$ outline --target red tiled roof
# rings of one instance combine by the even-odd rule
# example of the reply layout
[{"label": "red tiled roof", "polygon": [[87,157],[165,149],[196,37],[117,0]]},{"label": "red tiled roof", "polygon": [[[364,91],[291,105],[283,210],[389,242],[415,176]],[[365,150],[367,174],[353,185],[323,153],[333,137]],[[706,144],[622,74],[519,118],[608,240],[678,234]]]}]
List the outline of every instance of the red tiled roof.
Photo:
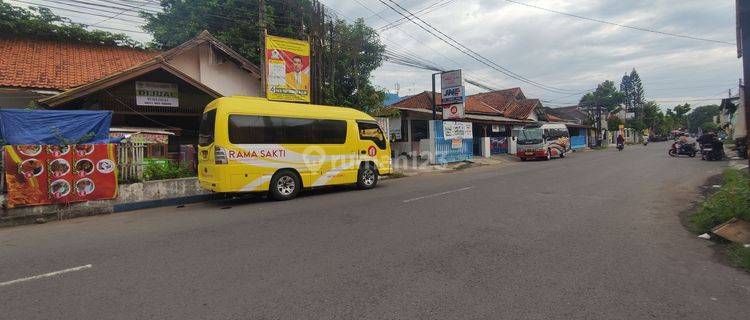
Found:
[{"label": "red tiled roof", "polygon": [[91,82],[138,65],[156,56],[159,52],[130,48],[59,41],[28,39],[0,39],[0,87],[15,87],[45,89],[65,90]]},{"label": "red tiled roof", "polygon": [[505,110],[503,114],[507,117],[519,119],[527,119],[533,112],[535,107],[540,103],[538,99],[524,99],[517,102],[513,104],[511,108]]},{"label": "red tiled roof", "polygon": [[[529,99],[517,100],[516,97],[524,95],[519,87],[508,89],[488,92],[467,96],[465,104],[466,112],[474,114],[497,115],[515,119],[525,120],[529,118],[534,109],[539,103],[539,99]],[[431,110],[432,102],[431,92],[426,91],[419,94],[408,97],[392,105],[392,107],[399,108],[426,109]],[[436,96],[438,101],[442,98],[439,92]]]}]

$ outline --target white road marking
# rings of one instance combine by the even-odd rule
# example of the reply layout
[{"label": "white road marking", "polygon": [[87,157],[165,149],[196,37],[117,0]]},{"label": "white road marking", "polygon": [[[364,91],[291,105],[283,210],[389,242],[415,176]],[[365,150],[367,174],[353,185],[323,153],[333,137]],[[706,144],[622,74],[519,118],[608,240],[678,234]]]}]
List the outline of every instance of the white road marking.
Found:
[{"label": "white road marking", "polygon": [[72,272],[79,271],[87,269],[92,268],[91,264],[86,265],[67,269],[48,273],[19,279],[14,280],[0,283],[0,287],[6,286],[22,282],[34,280],[51,277],[62,274]]},{"label": "white road marking", "polygon": [[465,191],[473,188],[473,186],[468,186],[470,187],[466,187],[454,190],[447,191],[428,195],[423,196],[405,200],[401,201],[404,203],[430,198],[448,194],[458,192]]}]

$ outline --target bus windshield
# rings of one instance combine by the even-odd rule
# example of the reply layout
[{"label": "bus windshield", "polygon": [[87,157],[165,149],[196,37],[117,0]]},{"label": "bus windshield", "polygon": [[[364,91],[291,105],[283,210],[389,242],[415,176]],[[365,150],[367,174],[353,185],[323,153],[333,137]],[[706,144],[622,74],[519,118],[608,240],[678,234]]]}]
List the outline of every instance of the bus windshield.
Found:
[{"label": "bus windshield", "polygon": [[538,144],[543,142],[543,130],[539,128],[535,128],[533,129],[524,129],[519,132],[518,141],[519,144]]}]

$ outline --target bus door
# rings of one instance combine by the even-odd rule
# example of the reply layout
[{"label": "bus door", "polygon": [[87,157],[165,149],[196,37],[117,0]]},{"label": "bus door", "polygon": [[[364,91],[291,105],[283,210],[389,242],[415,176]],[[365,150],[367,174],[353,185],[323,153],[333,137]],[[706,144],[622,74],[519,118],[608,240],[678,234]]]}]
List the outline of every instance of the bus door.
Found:
[{"label": "bus door", "polygon": [[[381,167],[385,164],[389,163],[390,159],[390,155],[387,149],[387,141],[383,132],[376,122],[362,121],[357,121],[359,136],[358,156],[359,162],[364,161],[372,161],[377,165]],[[358,167],[353,169],[358,170]]]}]

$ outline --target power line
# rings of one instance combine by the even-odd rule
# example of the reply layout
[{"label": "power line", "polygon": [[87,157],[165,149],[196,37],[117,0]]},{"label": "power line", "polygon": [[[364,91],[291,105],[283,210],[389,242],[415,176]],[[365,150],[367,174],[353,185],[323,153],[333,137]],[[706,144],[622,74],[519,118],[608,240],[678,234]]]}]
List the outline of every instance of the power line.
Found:
[{"label": "power line", "polygon": [[[544,90],[559,93],[568,93],[574,90],[557,88],[539,83],[519,75],[497,64],[474,51],[459,42],[413,14],[392,0],[387,0],[422,23],[441,35],[442,37],[418,23],[408,16],[387,3],[383,0],[378,0],[382,3],[396,12],[405,17],[411,22],[440,40],[475,60],[483,64],[512,78],[534,86]],[[452,43],[445,39],[445,38],[450,39]]]},{"label": "power line", "polygon": [[669,36],[701,41],[717,43],[736,46],[736,43],[726,41],[710,39],[687,35],[672,33],[635,26],[622,24],[604,20],[582,16],[565,12],[555,10],[513,0],[505,0],[505,1],[516,4],[541,10],[585,20],[591,21],[634,30],[647,32]]},{"label": "power line", "polygon": [[[60,7],[49,5],[44,5],[36,3],[28,2],[20,0],[14,0],[14,1],[32,6],[48,8],[62,10],[77,13],[84,14],[101,17],[110,18],[110,16],[89,12],[79,11],[77,10]],[[127,22],[138,23],[142,23],[139,21],[131,20],[122,18],[118,18],[115,20],[119,20]],[[107,12],[114,14],[118,12]]]},{"label": "power line", "polygon": [[[423,8],[415,12],[415,14],[419,14],[424,13],[425,15],[435,10],[448,5],[456,0],[438,0],[430,5]],[[402,17],[393,22],[389,23],[378,28],[378,31],[385,31],[391,29],[404,23],[406,19]]]},{"label": "power line", "polygon": [[[409,37],[423,45],[425,47],[433,51],[444,58],[454,63],[458,66],[461,64],[437,51],[404,30],[396,26],[400,31]],[[433,71],[445,71],[448,69],[437,65],[432,62],[422,59],[423,64],[421,69]],[[498,90],[486,84],[482,84],[478,81],[470,80],[467,77],[467,82],[476,86],[482,89],[491,91]],[[355,0],[358,4],[375,15],[387,23],[391,23],[387,19],[364,4],[359,0]],[[391,42],[395,46],[412,55],[412,57],[419,57],[419,55],[408,50],[388,38],[383,38],[387,41]],[[413,62],[404,66],[419,68]],[[491,82],[478,76],[475,77],[486,82]]]}]

